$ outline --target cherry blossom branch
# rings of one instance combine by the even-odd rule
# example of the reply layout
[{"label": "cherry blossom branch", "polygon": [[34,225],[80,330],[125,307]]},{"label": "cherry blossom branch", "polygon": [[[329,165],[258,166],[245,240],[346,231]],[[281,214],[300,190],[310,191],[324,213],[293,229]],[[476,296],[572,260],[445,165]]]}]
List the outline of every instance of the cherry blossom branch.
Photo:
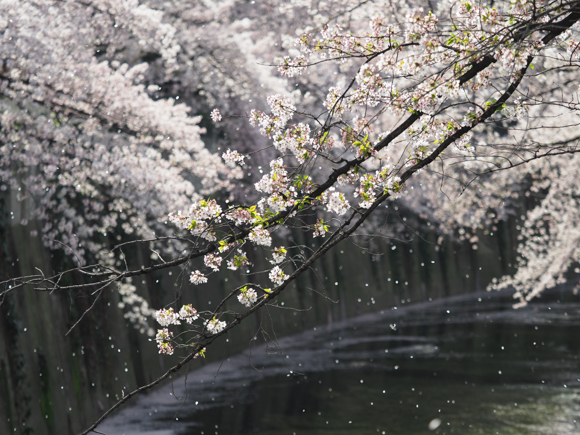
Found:
[{"label": "cherry blossom branch", "polygon": [[[170,375],[178,371],[191,361],[200,350],[207,347],[218,337],[225,334],[275,298],[292,282],[299,276],[311,267],[314,262],[323,256],[336,245],[353,234],[380,205],[392,195],[388,192],[377,198],[369,208],[360,215],[353,225],[349,226],[356,214],[352,213],[350,218],[346,219],[340,227],[332,233],[328,239],[306,260],[290,275],[286,281],[277,287],[243,314],[235,316],[235,319],[219,332],[209,338],[204,338],[194,345],[194,350],[183,360],[168,371],[162,376],[148,385],[138,388],[120,400],[83,433],[84,435],[94,430],[108,415],[135,395],[160,383]],[[401,186],[417,172],[430,164],[453,143],[474,128],[475,124],[461,128],[449,137],[426,158],[405,171],[401,177]],[[526,66],[519,71],[517,80],[512,83],[498,100],[490,106],[479,118],[479,122],[483,122],[494,114],[511,96],[521,82],[529,65],[531,64],[533,57],[529,56]],[[215,312],[224,304],[226,300],[235,294],[237,288],[225,298]]]}]

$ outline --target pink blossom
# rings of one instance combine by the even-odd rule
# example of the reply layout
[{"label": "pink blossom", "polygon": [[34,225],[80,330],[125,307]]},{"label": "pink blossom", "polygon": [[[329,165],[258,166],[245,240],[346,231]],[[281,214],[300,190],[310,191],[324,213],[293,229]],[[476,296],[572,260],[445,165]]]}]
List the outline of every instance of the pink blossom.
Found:
[{"label": "pink blossom", "polygon": [[211,112],[210,116],[213,122],[216,123],[222,120],[222,116],[219,110],[216,108]]},{"label": "pink blossom", "polygon": [[175,325],[179,325],[180,323],[178,314],[174,312],[173,308],[166,309],[162,309],[155,312],[155,317],[158,323],[162,326],[166,326],[174,324]]},{"label": "pink blossom", "polygon": [[215,272],[219,271],[219,267],[221,266],[222,261],[222,257],[216,254],[206,254],[204,257],[204,264],[208,267],[212,268]]},{"label": "pink blossom", "polygon": [[196,309],[191,306],[191,304],[187,304],[189,305],[183,305],[179,313],[179,315],[181,319],[186,321],[188,324],[192,324],[194,320],[196,320],[199,316]]},{"label": "pink blossom", "polygon": [[248,237],[248,239],[256,245],[263,246],[270,246],[272,242],[272,239],[268,230],[263,228],[262,226],[258,226],[251,231]]},{"label": "pink blossom", "polygon": [[237,163],[243,166],[244,164],[244,159],[245,157],[235,150],[233,151],[228,148],[226,152],[222,154],[222,157],[226,163],[231,164],[235,164]]},{"label": "pink blossom", "polygon": [[277,264],[281,263],[285,259],[287,252],[287,250],[283,247],[277,247],[279,248],[274,248],[272,251],[272,256],[273,256],[272,260],[267,260],[272,264]]},{"label": "pink blossom", "polygon": [[288,277],[284,272],[279,266],[275,266],[270,272],[269,275],[269,279],[277,285],[281,285]]},{"label": "pink blossom", "polygon": [[253,289],[244,287],[244,288],[240,290],[240,295],[239,293],[238,298],[239,302],[248,307],[252,306],[257,300],[257,296],[258,298],[257,292]]},{"label": "pink blossom", "polygon": [[171,355],[173,354],[174,350],[173,346],[171,342],[173,335],[173,333],[166,328],[157,331],[156,340],[160,354],[164,354]]},{"label": "pink blossom", "polygon": [[225,321],[221,321],[213,317],[214,318],[205,322],[205,325],[207,329],[210,334],[214,335],[220,332],[225,328],[227,324]]},{"label": "pink blossom", "polygon": [[193,284],[197,285],[207,283],[208,280],[206,276],[202,274],[199,270],[195,270],[197,271],[192,272],[190,276],[190,282]]}]

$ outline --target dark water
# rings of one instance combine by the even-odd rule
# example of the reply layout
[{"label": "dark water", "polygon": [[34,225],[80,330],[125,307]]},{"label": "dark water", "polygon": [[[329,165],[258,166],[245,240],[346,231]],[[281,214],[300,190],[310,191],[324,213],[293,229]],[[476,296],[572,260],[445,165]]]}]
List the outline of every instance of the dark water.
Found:
[{"label": "dark water", "polygon": [[580,299],[559,303],[556,295],[523,309],[512,310],[509,294],[480,293],[399,307],[317,328],[267,344],[255,345],[250,351],[204,367],[146,396],[107,421],[99,430],[109,435],[126,434],[162,435],[209,434],[315,435],[322,434],[571,434],[580,433],[580,341],[578,337],[580,321]]}]

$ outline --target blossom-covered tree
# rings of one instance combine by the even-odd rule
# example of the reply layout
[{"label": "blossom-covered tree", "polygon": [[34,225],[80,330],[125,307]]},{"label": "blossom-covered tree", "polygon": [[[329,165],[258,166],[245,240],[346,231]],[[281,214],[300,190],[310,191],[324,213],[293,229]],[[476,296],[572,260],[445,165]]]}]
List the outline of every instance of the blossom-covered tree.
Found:
[{"label": "blossom-covered tree", "polygon": [[[39,2],[0,1],[3,55],[0,76],[2,115],[0,178],[2,185],[36,201],[32,217],[43,220],[47,247],[66,247],[78,266],[51,276],[42,274],[4,281],[3,297],[28,284],[50,291],[68,291],[61,278],[77,274],[91,279],[85,288],[100,291],[122,282],[125,302],[142,307],[132,317],[143,331],[149,331],[151,314],[160,328],[153,334],[160,353],[186,352],[180,363],[154,382],[124,396],[113,409],[139,392],[157,384],[203,353],[213,341],[268,304],[334,246],[353,235],[393,199],[451,233],[491,226],[514,211],[522,197],[538,195],[538,206],[530,210],[522,234],[518,273],[491,284],[495,289],[513,285],[518,306],[526,303],[546,288],[563,281],[568,268],[578,260],[577,188],[578,32],[580,1],[527,0],[484,2],[448,0],[421,5],[410,2],[317,1],[267,2],[243,15],[238,2],[215,2],[215,9],[183,3],[139,5],[135,1]],[[256,248],[272,267],[260,272],[270,285],[256,279],[234,289],[212,312],[199,312],[191,305],[159,307],[155,312],[132,292],[128,279],[168,268],[183,268],[194,286],[209,284],[225,268],[245,274],[253,267],[246,251]],[[198,117],[189,116],[189,107],[164,94],[174,89],[153,84],[154,80],[188,86],[195,80],[204,100],[187,97],[192,107],[212,106],[206,117],[230,134],[219,139],[213,153],[202,143]],[[120,250],[110,251],[103,238],[122,229],[130,242],[151,247],[153,265],[131,268]],[[248,42],[248,49],[233,70],[227,70],[224,54],[233,49],[218,38]],[[323,240],[314,250],[284,242],[288,228]],[[247,133],[256,147],[235,139],[241,115],[262,137]],[[233,184],[249,172],[252,182],[237,192]],[[263,85],[270,91],[265,106],[258,107]],[[173,325],[185,325],[186,333],[174,334]],[[299,26],[298,38],[289,36],[293,26]],[[215,31],[193,25],[197,19]],[[207,76],[197,80],[193,71],[203,71]],[[102,418],[84,432],[95,429]]]}]

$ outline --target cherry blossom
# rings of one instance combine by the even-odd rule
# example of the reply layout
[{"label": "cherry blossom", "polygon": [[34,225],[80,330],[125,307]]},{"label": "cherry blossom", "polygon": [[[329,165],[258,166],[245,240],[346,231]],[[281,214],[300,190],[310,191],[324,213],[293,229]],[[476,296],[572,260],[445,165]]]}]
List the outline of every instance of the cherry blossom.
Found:
[{"label": "cherry blossom", "polygon": [[340,216],[344,215],[348,211],[350,206],[348,200],[345,199],[345,195],[340,192],[332,192],[327,196],[326,203],[326,207],[328,211],[333,212]]},{"label": "cherry blossom", "polygon": [[174,348],[172,344],[168,342],[158,342],[158,346],[159,352],[160,354],[173,355],[174,351]]},{"label": "cherry blossom", "polygon": [[251,231],[248,237],[248,239],[256,245],[261,246],[270,246],[272,242],[272,239],[270,235],[269,231],[261,226],[258,226]]},{"label": "cherry blossom", "polygon": [[155,317],[158,323],[162,326],[177,325],[181,324],[179,314],[174,312],[173,308],[169,308],[167,309],[163,309],[155,311]]},{"label": "cherry blossom", "polygon": [[234,257],[229,260],[227,260],[227,268],[231,270],[236,270],[240,268],[251,264],[247,257],[247,254],[241,250],[238,249],[236,254],[232,255]]},{"label": "cherry blossom", "polygon": [[325,225],[323,219],[317,219],[316,225],[315,223],[314,226],[314,230],[313,237],[320,237],[325,238],[326,234],[329,229],[328,225]]},{"label": "cherry blossom", "polygon": [[213,122],[216,123],[222,120],[222,116],[219,110],[217,108],[212,111],[210,116]]},{"label": "cherry blossom", "polygon": [[199,318],[199,316],[196,309],[191,306],[191,304],[187,304],[189,305],[183,305],[181,309],[180,308],[179,317],[183,320],[185,320],[188,324],[192,324],[193,322]]},{"label": "cherry blossom", "polygon": [[240,290],[240,294],[238,295],[238,299],[240,303],[247,307],[251,307],[252,305],[256,303],[258,297],[257,293],[254,289],[245,287],[241,289]]},{"label": "cherry blossom", "polygon": [[228,148],[226,152],[222,154],[222,157],[226,163],[234,165],[237,163],[237,164],[244,165],[244,159],[245,157],[235,150],[233,151]]},{"label": "cherry blossom", "polygon": [[195,271],[190,274],[190,282],[193,284],[197,285],[207,283],[208,280],[206,276],[205,276],[198,270]]},{"label": "cherry blossom", "polygon": [[204,256],[204,265],[212,269],[216,272],[219,271],[222,262],[222,258],[218,255],[214,254],[208,254]]},{"label": "cherry blossom", "polygon": [[227,218],[233,220],[236,225],[241,225],[253,222],[252,210],[240,208],[237,208],[232,211],[228,213]]},{"label": "cherry blossom", "polygon": [[296,75],[301,75],[306,68],[307,59],[303,56],[298,56],[294,58],[290,58],[289,56],[285,56],[278,66],[278,70],[283,76],[292,77]]},{"label": "cherry blossom", "polygon": [[281,263],[285,259],[287,252],[287,250],[283,247],[279,247],[272,250],[272,260],[267,260],[272,264],[277,264]]},{"label": "cherry blossom", "polygon": [[174,353],[174,348],[171,342],[173,335],[173,333],[166,328],[157,331],[156,340],[160,354],[164,354],[171,355]]},{"label": "cherry blossom", "polygon": [[276,267],[272,268],[269,274],[269,279],[277,285],[281,285],[288,277],[284,272],[279,266],[274,266]]},{"label": "cherry blossom", "polygon": [[214,317],[210,320],[206,321],[205,326],[206,327],[208,332],[213,335],[217,334],[223,330],[227,325],[228,324],[224,321],[220,321]]}]

